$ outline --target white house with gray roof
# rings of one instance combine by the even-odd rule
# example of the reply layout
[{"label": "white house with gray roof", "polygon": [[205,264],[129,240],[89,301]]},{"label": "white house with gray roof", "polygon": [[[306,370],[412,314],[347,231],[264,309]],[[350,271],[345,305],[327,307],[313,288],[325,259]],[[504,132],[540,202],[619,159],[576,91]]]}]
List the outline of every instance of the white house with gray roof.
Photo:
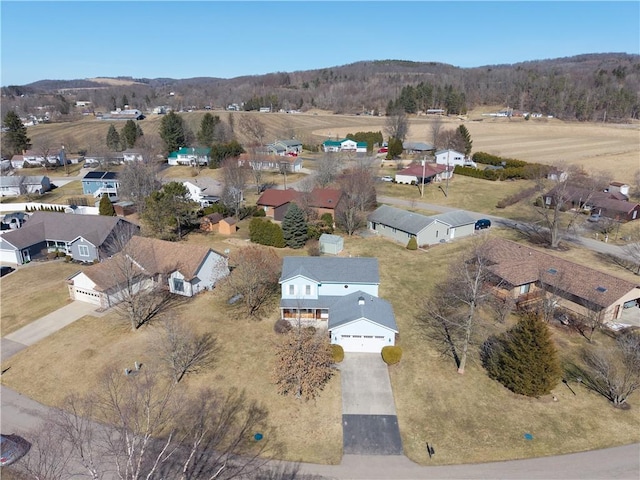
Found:
[{"label": "white house with gray roof", "polygon": [[12,176],[0,176],[0,196],[18,196],[28,194],[43,194],[51,189],[50,180],[47,176],[25,176],[16,175]]},{"label": "white house with gray roof", "polygon": [[406,245],[411,237],[415,237],[419,246],[432,245],[471,235],[475,232],[475,218],[463,211],[454,211],[431,216],[427,216],[386,205],[382,205],[368,216],[368,228],[382,236],[389,238]]},{"label": "white house with gray roof", "polygon": [[383,346],[395,345],[395,337],[398,331],[391,305],[378,297],[378,287],[380,282],[378,262],[377,258],[288,257],[284,257],[280,282],[281,288],[280,317],[292,323],[300,322],[304,325],[311,325],[328,330],[332,343],[341,345],[346,352],[380,352]]}]

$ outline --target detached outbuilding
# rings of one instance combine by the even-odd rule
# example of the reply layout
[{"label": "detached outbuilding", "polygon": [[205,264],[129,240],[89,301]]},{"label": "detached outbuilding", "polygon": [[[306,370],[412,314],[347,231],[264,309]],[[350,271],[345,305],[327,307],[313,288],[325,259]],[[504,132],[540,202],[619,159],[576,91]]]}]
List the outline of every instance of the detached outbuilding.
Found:
[{"label": "detached outbuilding", "polygon": [[337,255],[342,251],[344,247],[343,242],[343,238],[337,235],[327,234],[325,233],[320,236],[319,241],[319,246],[321,254],[328,254]]}]

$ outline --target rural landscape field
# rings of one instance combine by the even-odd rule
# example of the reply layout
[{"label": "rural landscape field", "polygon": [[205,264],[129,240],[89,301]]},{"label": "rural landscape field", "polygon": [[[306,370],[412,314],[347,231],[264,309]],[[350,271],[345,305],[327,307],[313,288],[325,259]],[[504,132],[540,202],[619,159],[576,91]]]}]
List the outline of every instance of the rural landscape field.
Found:
[{"label": "rural landscape field", "polygon": [[[631,182],[636,171],[640,170],[640,122],[622,124],[582,122],[568,122],[551,118],[525,120],[521,118],[495,118],[482,115],[497,109],[485,108],[470,112],[466,117],[442,117],[444,129],[454,129],[463,124],[468,128],[473,142],[473,152],[480,151],[510,158],[546,164],[581,164],[587,171],[609,173],[614,181]],[[213,111],[225,123],[232,117],[238,120],[241,115],[256,115],[265,124],[265,140],[270,141],[286,138],[296,138],[307,144],[319,144],[328,139],[344,138],[347,134],[362,131],[385,131],[385,117],[338,115],[315,111],[299,114]],[[104,142],[109,125],[91,116],[77,122],[36,125],[28,130],[34,144],[44,142],[54,145],[70,142],[72,149],[95,149]],[[433,119],[425,116],[410,116],[407,140],[429,142],[431,137],[430,125]],[[150,115],[139,123],[145,135],[152,137],[157,136],[162,115]],[[204,111],[195,111],[181,114],[193,131],[197,131]],[[242,134],[238,132],[239,140],[243,141]]]}]

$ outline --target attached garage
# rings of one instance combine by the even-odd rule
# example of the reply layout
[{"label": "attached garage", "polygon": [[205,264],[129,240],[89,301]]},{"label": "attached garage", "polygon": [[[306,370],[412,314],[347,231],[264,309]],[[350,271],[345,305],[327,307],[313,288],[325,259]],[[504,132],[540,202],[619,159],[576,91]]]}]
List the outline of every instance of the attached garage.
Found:
[{"label": "attached garage", "polygon": [[395,339],[398,332],[392,307],[388,302],[360,291],[343,297],[334,304],[330,310],[328,326],[331,337],[331,343],[341,345],[345,352],[356,352],[379,353],[384,346],[395,345]]},{"label": "attached garage", "polygon": [[72,286],[73,290],[72,297],[76,300],[82,301],[88,303],[99,305],[101,305],[101,294],[97,292],[89,290],[85,290],[78,287]]},{"label": "attached garage", "polygon": [[1,251],[0,249],[0,261],[4,264],[8,263],[13,264],[18,264],[17,255],[15,255],[19,252],[16,250],[6,250],[2,249]]}]

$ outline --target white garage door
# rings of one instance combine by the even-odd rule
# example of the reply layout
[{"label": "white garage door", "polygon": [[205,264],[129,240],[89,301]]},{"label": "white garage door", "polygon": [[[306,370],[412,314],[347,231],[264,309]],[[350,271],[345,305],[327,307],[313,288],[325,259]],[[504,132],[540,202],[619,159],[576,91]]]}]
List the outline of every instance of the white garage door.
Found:
[{"label": "white garage door", "polygon": [[16,256],[16,252],[13,250],[0,250],[0,261],[4,263],[8,263],[15,264],[17,263]]},{"label": "white garage door", "polygon": [[75,299],[81,301],[93,304],[99,305],[101,304],[100,299],[100,294],[98,293],[74,287],[74,291]]},{"label": "white garage door", "polygon": [[379,353],[386,344],[384,336],[360,335],[340,335],[338,343],[342,346],[345,352],[356,352]]}]

